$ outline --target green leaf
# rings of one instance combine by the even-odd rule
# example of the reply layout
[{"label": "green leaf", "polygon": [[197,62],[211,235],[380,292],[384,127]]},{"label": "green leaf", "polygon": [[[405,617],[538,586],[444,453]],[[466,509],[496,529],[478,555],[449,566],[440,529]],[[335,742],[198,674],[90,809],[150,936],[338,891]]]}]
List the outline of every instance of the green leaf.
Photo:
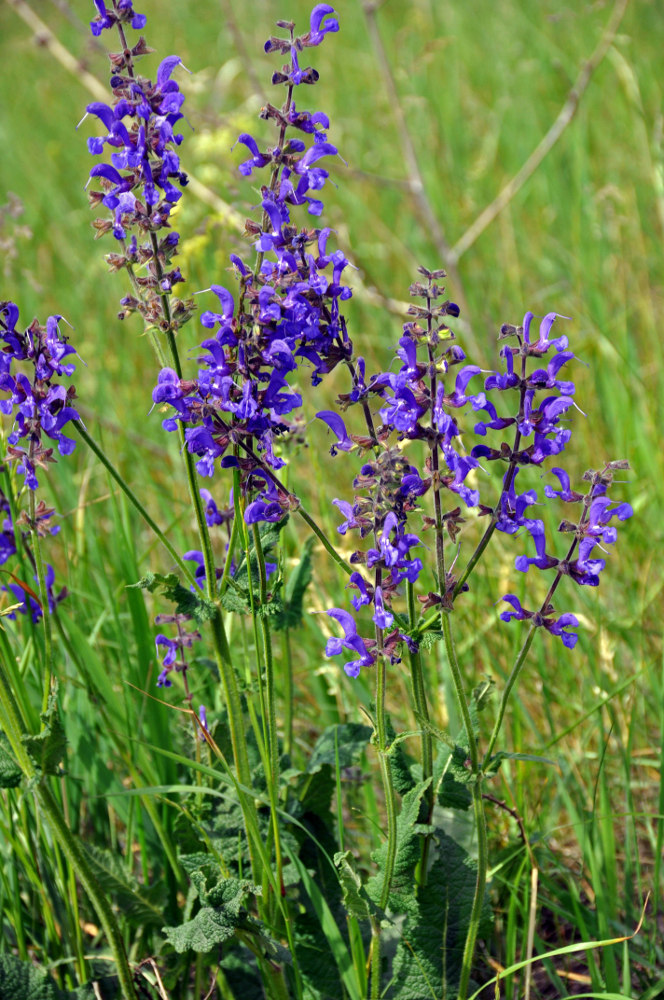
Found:
[{"label": "green leaf", "polygon": [[59,989],[53,979],[44,971],[36,967],[31,963],[22,961],[14,954],[4,953],[0,955],[0,1000],[119,1000],[119,986],[117,978],[113,976],[105,976],[79,987],[73,991]]},{"label": "green leaf", "polygon": [[145,589],[152,593],[158,592],[174,605],[176,613],[188,615],[200,625],[215,618],[217,611],[215,604],[196,593],[192,592],[181,584],[176,574],[172,573],[168,574],[149,573],[136,583],[128,585],[128,588],[136,588]]},{"label": "green leaf", "polygon": [[369,901],[366,891],[363,887],[361,879],[355,868],[353,854],[349,851],[335,853],[334,861],[342,891],[344,905],[349,915],[361,920],[369,919],[370,915]]},{"label": "green leaf", "polygon": [[59,716],[55,695],[50,695],[47,711],[40,715],[43,730],[37,735],[23,735],[22,740],[28,753],[35,764],[45,774],[60,775],[62,772],[59,765],[65,756],[66,750],[66,735]]},{"label": "green leaf", "polygon": [[[429,829],[418,822],[421,800],[432,779],[428,778],[418,784],[404,795],[400,812],[397,818],[397,834],[396,855],[388,907],[399,914],[407,912],[413,905],[414,870],[420,859],[420,836]],[[387,852],[387,842],[371,855],[380,872],[368,880],[366,887],[369,896],[376,904],[381,896]]]},{"label": "green leaf", "polygon": [[438,642],[443,640],[444,636],[443,632],[430,630],[426,632],[417,640],[421,651],[426,651],[432,648]]},{"label": "green leaf", "polygon": [[[412,896],[392,969],[393,981],[398,983],[398,1000],[422,1000],[443,996],[454,997],[456,993],[477,879],[477,864],[461,847],[441,830],[436,830],[434,840],[436,852],[433,864],[428,873],[427,884]],[[486,935],[490,927],[491,915],[486,896],[479,937]]]},{"label": "green leaf", "polygon": [[329,814],[330,801],[335,788],[335,774],[337,763],[337,755],[340,770],[352,766],[367,745],[372,733],[370,727],[355,722],[329,726],[321,735],[315,745],[301,781],[300,800],[303,812],[311,812],[323,817]]},{"label": "green leaf", "polygon": [[467,751],[457,745],[452,751],[444,750],[438,755],[434,765],[434,772],[438,801],[443,807],[466,811],[471,806],[472,798],[468,785],[474,780],[472,772],[466,767]]},{"label": "green leaf", "polygon": [[478,713],[484,710],[490,699],[495,683],[493,679],[487,675],[482,682],[473,689],[472,696],[472,702]]},{"label": "green leaf", "polygon": [[303,612],[303,603],[305,592],[312,579],[312,553],[314,541],[314,537],[309,537],[305,543],[302,556],[296,568],[290,575],[286,586],[284,606],[273,626],[277,630],[283,630],[297,627],[301,624]]},{"label": "green leaf", "polygon": [[413,788],[416,782],[413,773],[414,759],[406,753],[403,743],[409,734],[401,733],[398,737],[389,718],[386,725],[389,750],[388,762],[391,770],[395,789],[401,797]]},{"label": "green leaf", "polygon": [[161,926],[163,922],[163,904],[152,900],[161,895],[161,886],[156,886],[151,890],[141,890],[137,881],[124,865],[119,856],[111,851],[89,844],[82,844],[95,877],[105,892],[121,909],[123,916],[135,926]]},{"label": "green leaf", "polygon": [[[239,927],[248,928],[248,924],[244,901],[248,894],[256,894],[259,890],[251,882],[235,878],[219,879],[215,886],[208,888],[207,880],[210,867],[216,867],[210,858],[205,855],[200,856],[194,855],[189,858],[192,864],[192,869],[189,873],[193,883],[202,898],[209,900],[213,905],[203,906],[193,918],[179,926],[163,928],[166,938],[179,954],[188,950],[204,953],[233,936]],[[202,857],[206,859],[204,865],[195,868],[195,860]]]},{"label": "green leaf", "polygon": [[340,769],[351,766],[366,746],[372,734],[371,728],[359,723],[347,723],[329,726],[317,740],[306,768],[307,774],[315,774],[326,764],[336,768],[337,755]]},{"label": "green leaf", "polygon": [[191,950],[200,953],[205,953],[210,951],[216,946],[234,936],[237,926],[237,921],[227,919],[223,910],[211,907],[203,907],[194,918],[176,927],[164,927],[163,931],[167,940],[179,954]]},{"label": "green leaf", "polygon": [[14,759],[9,750],[7,738],[2,734],[0,737],[0,788],[15,788],[20,784],[22,776],[21,769]]},{"label": "green leaf", "polygon": [[243,588],[229,586],[222,595],[221,604],[224,610],[232,613],[245,614],[250,613],[251,609],[248,592]]},{"label": "green leaf", "polygon": [[13,1000],[61,1000],[62,995],[55,983],[46,973],[38,969],[29,963],[23,962],[13,954],[0,954],[0,998],[5,998]]}]

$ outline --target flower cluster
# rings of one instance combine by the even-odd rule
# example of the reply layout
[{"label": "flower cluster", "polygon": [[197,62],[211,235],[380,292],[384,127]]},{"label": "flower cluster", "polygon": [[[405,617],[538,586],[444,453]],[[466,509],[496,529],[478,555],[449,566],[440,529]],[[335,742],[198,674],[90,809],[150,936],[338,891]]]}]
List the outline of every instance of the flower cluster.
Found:
[{"label": "flower cluster", "polygon": [[519,556],[515,561],[516,569],[527,573],[531,565],[542,570],[555,570],[554,581],[541,608],[537,611],[525,610],[514,593],[502,597],[513,609],[501,613],[500,618],[507,622],[511,620],[527,620],[560,637],[567,648],[573,648],[578,637],[571,629],[578,628],[578,619],[571,613],[563,613],[556,618],[550,600],[560,580],[566,576],[578,585],[599,586],[599,575],[605,566],[605,560],[595,556],[595,548],[613,544],[617,537],[616,527],[610,523],[614,517],[619,521],[626,521],[634,512],[628,503],[613,504],[606,492],[612,486],[615,471],[629,468],[626,462],[609,462],[601,471],[589,470],[583,477],[590,485],[585,495],[571,489],[568,474],[562,468],[551,468],[562,488],[556,491],[551,485],[545,485],[545,495],[549,498],[557,498],[567,503],[582,504],[582,509],[578,522],[563,520],[557,530],[571,535],[572,540],[565,558],[559,559],[547,553],[543,522],[522,518],[523,524],[532,535],[537,553],[535,557]]},{"label": "flower cluster", "polygon": [[[98,35],[105,29],[117,28],[122,45],[122,52],[109,53],[114,103],[92,102],[85,110],[97,118],[106,131],[105,135],[88,138],[88,149],[94,157],[109,153],[108,161],[97,164],[90,170],[90,179],[98,180],[101,190],[91,190],[89,197],[92,208],[102,205],[111,211],[111,218],[99,218],[93,223],[99,237],[110,231],[122,245],[122,252],[106,255],[111,271],[126,268],[131,277],[135,293],[122,299],[120,318],[139,310],[147,324],[162,330],[170,323],[175,330],[193,315],[192,301],[171,300],[169,320],[165,319],[162,298],[171,295],[173,287],[184,280],[179,267],[172,265],[179,241],[179,234],[170,230],[170,215],[188,181],[176,151],[184,137],[174,129],[183,117],[181,109],[184,99],[172,74],[181,63],[179,56],[169,56],[159,64],[155,82],[136,73],[135,60],[150,52],[142,36],[133,47],[128,44],[124,32],[127,26],[140,30],[145,24],[145,16],[133,12],[131,0],[120,0],[109,10],[101,0],[94,0],[99,14],[91,24],[93,34]],[[146,275],[136,275],[135,268],[146,269]]]},{"label": "flower cluster", "polygon": [[[17,471],[24,476],[26,485],[33,491],[38,487],[36,467],[45,467],[53,461],[53,447],[45,447],[44,436],[56,444],[61,455],[71,454],[75,447],[75,441],[65,436],[63,429],[69,421],[79,419],[79,414],[71,404],[76,396],[75,387],[67,387],[56,381],[56,376],[71,376],[76,367],[64,359],[76,352],[60,332],[59,326],[62,316],[50,316],[44,328],[35,319],[25,331],[18,330],[19,310],[13,302],[0,302],[0,391],[9,394],[0,401],[0,413],[14,417],[14,428],[8,438],[7,460],[17,462]],[[23,363],[29,373],[12,370],[16,363]]]},{"label": "flower cluster", "polygon": [[[374,451],[352,484],[358,492],[353,502],[333,500],[345,518],[337,531],[357,530],[361,537],[373,535],[374,547],[354,553],[350,561],[363,564],[375,574],[373,584],[358,572],[352,574],[349,585],[360,593],[351,600],[356,611],[373,605],[373,624],[380,634],[378,646],[393,651],[398,642],[409,638],[399,628],[391,605],[402,582],[416,583],[423,565],[410,551],[423,542],[407,524],[408,516],[419,509],[420,497],[432,493],[435,517],[423,515],[423,528],[435,527],[439,591],[418,598],[425,608],[441,605],[450,611],[458,594],[467,588],[466,574],[460,579],[444,569],[443,545],[445,532],[454,543],[463,520],[459,505],[443,511],[442,493],[445,489],[489,519],[481,550],[495,530],[513,535],[525,532],[532,537],[537,555],[516,557],[515,569],[526,573],[531,565],[541,570],[555,570],[556,577],[539,612],[524,610],[513,593],[504,597],[513,609],[500,614],[503,620],[526,619],[558,636],[569,648],[575,644],[577,619],[569,612],[556,617],[551,600],[560,579],[566,575],[579,585],[597,585],[605,561],[594,556],[595,547],[615,541],[616,533],[610,519],[626,520],[633,513],[628,503],[612,506],[606,494],[616,468],[626,468],[625,463],[609,463],[602,472],[586,474],[592,485],[586,497],[571,490],[566,471],[553,467],[562,489],[545,488],[545,497],[584,503],[579,523],[563,522],[559,530],[573,533],[574,540],[565,558],[559,559],[547,553],[544,520],[530,516],[529,508],[539,502],[534,487],[517,493],[517,476],[524,467],[539,466],[563,451],[572,433],[565,423],[567,413],[574,405],[575,384],[561,375],[564,367],[573,357],[566,336],[551,337],[556,312],[543,317],[537,339],[531,339],[532,313],[528,312],[521,327],[503,325],[499,339],[516,338],[517,346],[502,346],[505,371],[488,373],[482,390],[471,393],[468,385],[482,370],[466,360],[447,325],[446,316],[458,316],[458,307],[448,300],[436,305],[444,290],[435,283],[444,273],[419,269],[428,281],[411,285],[411,294],[425,298],[426,305],[410,307],[418,321],[405,324],[396,352],[398,367],[365,380],[364,360],[357,358],[352,391],[338,398],[340,409],[362,403],[369,435],[350,434],[340,414],[322,410],[316,415],[327,424],[336,439],[330,451]],[[327,613],[344,627],[345,640],[328,640],[327,655],[364,648],[363,655],[344,664],[346,671],[355,677],[360,666],[375,662],[375,642],[359,638],[352,616],[336,607]],[[495,506],[481,503],[479,490],[466,481],[482,460],[506,463],[501,493]],[[489,418],[475,423],[474,434],[483,439],[490,432],[510,430],[514,437],[493,447],[479,442],[466,454],[460,446],[461,434],[456,412],[465,407]],[[429,453],[422,471],[405,458],[404,447],[412,440],[422,440]],[[509,415],[500,415],[490,394],[515,394],[517,402]],[[368,399],[378,396],[380,425],[375,429]],[[551,350],[553,355],[544,368],[542,360]]]},{"label": "flower cluster", "polygon": [[280,484],[275,472],[284,464],[281,445],[292,430],[294,414],[303,400],[289,382],[302,364],[309,367],[313,386],[340,361],[347,361],[353,353],[339,305],[352,293],[341,281],[348,262],[341,251],[328,251],[330,229],[297,228],[290,217],[295,209],[305,206],[310,216],[318,217],[324,208],[320,195],[330,174],[322,164],[339,153],[326,137],[330,122],[325,114],[297,108],[294,95],[297,86],[316,83],[318,72],[300,66],[300,54],[340,28],[329,4],[319,4],[312,11],[308,33],[296,37],[291,22],[277,22],[290,37],[268,39],[265,51],[286,54],[290,62],[273,76],[273,84],[287,87],[283,106],[265,105],[260,117],[273,123],[279,133],[275,145],[265,147],[246,132],[237,139],[251,155],[239,165],[244,177],[265,169],[269,174],[261,189],[262,222],[246,221],[258,260],[253,268],[235,254],[230,259],[239,282],[238,299],[224,286],[211,286],[219,302],[218,310],[204,312],[200,322],[215,334],[203,342],[196,379],[181,379],[173,369],[162,369],[152,401],[171,406],[175,413],[164,421],[164,428],[172,432],[180,421],[184,425],[186,446],[196,456],[198,473],[211,477],[216,466],[239,468],[247,504],[246,521],[278,521],[297,501]]},{"label": "flower cluster", "polygon": [[[436,283],[445,272],[420,269],[427,282],[411,285],[411,296],[425,298],[425,306],[413,305],[409,311],[416,319],[405,324],[395,352],[394,367],[366,380],[364,359],[358,357],[351,366],[352,391],[339,397],[339,407],[345,410],[358,403],[364,410],[367,435],[348,434],[343,418],[331,410],[317,413],[337,437],[330,453],[356,448],[363,453],[369,452],[353,485],[357,491],[353,503],[339,499],[332,501],[346,518],[338,529],[341,534],[357,529],[361,537],[372,536],[374,544],[368,549],[355,551],[350,561],[363,565],[373,574],[373,585],[357,571],[352,574],[349,585],[360,593],[351,599],[355,610],[373,605],[373,624],[381,634],[377,645],[394,660],[401,642],[413,643],[398,626],[390,606],[405,580],[415,585],[424,567],[418,554],[423,539],[408,524],[409,516],[420,509],[421,497],[433,490],[438,502],[441,490],[446,488],[470,508],[478,503],[480,494],[465,483],[478,461],[464,453],[454,412],[473,398],[466,395],[469,382],[481,369],[468,364],[446,321],[459,315],[458,305],[443,297],[444,289]],[[412,441],[422,441],[428,454],[422,470],[406,458],[405,447]],[[462,519],[457,505],[440,520],[453,538]],[[451,576],[443,582],[444,593],[424,598],[432,603],[447,603],[455,582]],[[355,677],[360,660],[346,662],[345,671]],[[377,399],[380,424],[376,426],[369,402]],[[327,613],[341,623],[347,613],[335,608]],[[446,391],[445,376],[455,371],[454,388]],[[328,656],[341,651],[331,639],[327,647]],[[370,650],[375,648],[373,641],[364,640]],[[429,518],[424,521],[425,528],[435,523]]]}]

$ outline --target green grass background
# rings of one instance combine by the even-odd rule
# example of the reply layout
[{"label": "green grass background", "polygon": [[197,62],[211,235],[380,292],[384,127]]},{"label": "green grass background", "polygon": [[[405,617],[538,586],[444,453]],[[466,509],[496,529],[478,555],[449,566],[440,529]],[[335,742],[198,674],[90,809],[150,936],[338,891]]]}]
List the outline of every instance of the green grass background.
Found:
[{"label": "green grass background", "polygon": [[[579,407],[566,468],[577,473],[623,457],[633,466],[618,494],[632,503],[636,516],[622,528],[599,591],[567,588],[558,603],[582,618],[581,640],[572,654],[555,641],[538,642],[508,720],[506,746],[556,757],[558,768],[517,764],[495,791],[523,816],[527,831],[538,838],[542,873],[538,946],[574,937],[612,936],[633,931],[647,892],[654,892],[645,928],[634,944],[607,950],[575,970],[598,987],[647,995],[662,973],[656,910],[660,921],[664,788],[661,780],[664,692],[662,661],[662,284],[664,272],[664,130],[661,64],[664,21],[659,3],[632,0],[566,131],[528,181],[458,262],[458,280],[447,292],[466,306],[457,333],[473,361],[486,369],[496,364],[496,336],[501,323],[555,310],[567,316]],[[357,268],[361,286],[349,306],[351,336],[371,367],[386,363],[404,320],[401,307],[418,264],[441,266],[434,235],[437,226],[452,247],[527,159],[558,115],[581,69],[599,42],[613,10],[611,3],[390,0],[375,15],[400,108],[396,110],[362,3],[340,0],[341,32],[310,53],[322,79],[299,100],[330,115],[330,136],[346,162],[335,162],[324,218]],[[161,432],[159,414],[148,415],[156,365],[137,320],[117,321],[123,279],[105,274],[110,241],[93,242],[84,184],[92,161],[84,145],[95,121],[75,127],[92,95],[4,0],[0,8],[0,205],[11,191],[25,206],[20,220],[3,219],[4,269],[0,298],[16,300],[26,321],[56,312],[68,318],[82,360],[75,380],[87,426],[101,440],[141,497],[186,549],[193,543],[175,444]],[[165,569],[161,554],[81,446],[72,460],[60,461],[49,483],[64,528],[48,554],[73,592],[63,611],[80,647],[63,653],[74,823],[101,842],[123,837],[141,815],[97,797],[117,787],[130,766],[136,781],[158,784],[175,778],[176,768],[124,739],[139,719],[144,742],[168,745],[176,714],[140,696],[127,682],[150,691],[155,676],[152,607],[123,586],[151,567]],[[203,184],[245,216],[259,200],[256,189],[236,173],[242,150],[230,151],[239,131],[272,139],[256,112],[272,95],[268,79],[278,60],[261,53],[276,18],[308,19],[308,5],[298,0],[182,0],[138,5],[148,15],[147,38],[158,54],[141,64],[148,75],[165,55],[179,53],[191,74],[178,76],[187,98],[182,163]],[[458,640],[471,687],[488,672],[500,683],[518,646],[518,628],[499,624],[493,601],[514,585],[513,548],[501,541],[491,564],[477,576],[470,601],[460,612]],[[349,682],[322,653],[321,619],[310,615],[293,651],[298,695],[296,731],[304,748],[323,720],[358,719],[357,700],[370,701],[369,685]],[[184,195],[178,219],[189,292],[226,282],[227,255],[246,246],[236,226],[193,193]],[[491,819],[495,850],[494,890],[501,906],[493,952],[505,965],[523,950],[529,864],[508,814],[499,809]],[[291,481],[334,532],[330,495],[350,497],[346,461],[333,465],[320,429],[312,428],[309,447],[292,466]],[[105,84],[107,59],[86,32],[93,4],[34,1],[30,4],[80,65]],[[319,553],[309,610],[346,602],[338,578]],[[442,725],[455,721],[448,681],[432,659],[429,676],[435,714]],[[566,996],[590,987],[551,968],[536,984],[541,996]],[[414,198],[400,117],[406,123],[424,184],[425,213]],[[142,869],[151,870],[149,839],[161,821],[169,838],[170,812],[160,804],[142,843]],[[307,418],[345,387],[340,376],[308,396]],[[407,681],[395,671],[389,700],[396,717],[407,698]],[[193,350],[203,335],[195,320],[180,333],[183,353]],[[33,929],[36,950],[54,961],[59,933],[44,939]],[[31,855],[20,834],[5,828],[9,848]],[[106,726],[93,716],[100,697],[111,714]],[[6,900],[17,876],[10,868],[3,876]],[[200,678],[200,696],[211,699],[209,679]]]}]

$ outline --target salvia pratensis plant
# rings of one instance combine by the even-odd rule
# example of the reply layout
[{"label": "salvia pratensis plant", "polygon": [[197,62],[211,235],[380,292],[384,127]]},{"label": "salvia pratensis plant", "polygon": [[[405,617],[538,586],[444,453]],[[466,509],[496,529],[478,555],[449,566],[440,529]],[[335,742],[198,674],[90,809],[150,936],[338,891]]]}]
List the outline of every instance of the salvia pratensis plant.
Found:
[{"label": "salvia pratensis plant", "polygon": [[[625,461],[610,461],[573,482],[563,463],[577,411],[565,317],[553,312],[499,328],[499,370],[487,371],[468,360],[452,329],[460,308],[446,296],[444,270],[422,267],[409,292],[414,300],[388,366],[375,374],[353,342],[344,304],[352,297],[351,263],[322,219],[330,174],[342,161],[327,114],[306,108],[319,77],[308,53],[341,28],[330,4],[315,5],[305,34],[283,19],[264,50],[282,61],[271,77],[277,98],[260,109],[260,132],[236,137],[237,170],[258,191],[256,216],[246,222],[247,250],[229,257],[230,279],[212,285],[194,337],[195,298],[180,296],[187,279],[177,262],[180,235],[172,228],[174,208],[188,189],[181,153],[187,129],[179,81],[186,69],[174,54],[143,76],[146,19],[129,0],[94,0],[93,36],[118,39],[110,58],[110,101],[89,103],[89,192],[96,236],[115,241],[106,263],[128,279],[118,318],[140,317],[157,357],[151,405],[178,444],[196,532],[191,550],[179,552],[87,431],[75,407],[70,346],[57,315],[20,331],[17,306],[0,303],[0,409],[12,421],[4,455],[0,559],[5,565],[21,550],[34,568],[39,593],[15,576],[7,588],[43,630],[44,670],[41,735],[57,730],[51,619],[58,623],[53,571],[40,554],[55,512],[35,499],[37,472],[74,448],[67,424],[94,452],[167,550],[166,564],[137,583],[159,604],[154,641],[161,664],[155,687],[181,691],[196,742],[192,769],[206,780],[186,804],[198,817],[176,862],[191,882],[184,920],[165,927],[157,963],[173,996],[189,996],[183,971],[196,953],[196,985],[206,967],[228,997],[452,997],[467,1000],[477,965],[477,939],[490,934],[489,853],[483,794],[507,754],[498,747],[508,700],[534,641],[561,642],[568,656],[578,640],[573,585],[595,587],[630,506],[610,496]],[[371,677],[375,691],[369,726],[353,721],[322,732],[303,770],[292,756],[293,681],[278,662],[279,637],[300,626],[315,541],[346,587],[346,605],[324,608],[321,649],[351,678]],[[455,612],[469,594],[479,562],[490,557],[496,534],[514,536],[516,592],[495,593],[499,621],[523,624],[524,637],[487,734],[482,724],[490,692],[459,658]],[[12,691],[18,678],[2,668],[2,719],[15,781],[26,778],[102,924],[116,962],[120,996],[146,995],[146,981],[131,967],[116,915],[48,788],[65,752],[61,742],[37,762],[29,726]],[[340,773],[355,766],[368,742],[378,759],[385,821],[382,842],[369,860],[346,848],[341,817],[334,838],[333,793],[342,818]],[[295,491],[297,447],[305,435],[327,437],[338,493],[321,498],[354,550],[347,560]],[[431,721],[424,660],[440,643],[456,697],[461,730],[443,734]],[[408,663],[414,729],[398,735],[390,720],[390,677]],[[205,654],[222,689],[218,715],[195,700],[192,682]],[[474,858],[446,829],[443,808],[473,810]],[[309,534],[296,569],[286,570],[284,528],[291,517]],[[306,424],[307,384],[320,398],[336,369],[344,391]],[[544,507],[565,505],[557,542],[549,537]],[[234,635],[252,650],[241,671]],[[420,740],[419,760],[404,750],[414,736]]]}]

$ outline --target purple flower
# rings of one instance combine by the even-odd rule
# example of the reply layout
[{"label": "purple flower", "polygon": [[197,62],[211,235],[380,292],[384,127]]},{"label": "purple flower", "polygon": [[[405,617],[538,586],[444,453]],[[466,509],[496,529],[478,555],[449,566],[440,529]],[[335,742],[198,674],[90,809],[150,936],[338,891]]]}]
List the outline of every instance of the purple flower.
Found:
[{"label": "purple flower", "polygon": [[568,613],[560,615],[557,619],[552,616],[552,608],[547,608],[545,613],[528,611],[522,607],[515,594],[506,594],[502,599],[512,605],[512,610],[502,612],[499,617],[507,623],[512,619],[519,620],[531,620],[536,627],[543,627],[552,634],[560,637],[564,645],[568,648],[573,648],[576,644],[578,637],[575,633],[567,630],[578,627],[579,623],[575,615]]},{"label": "purple flower", "polygon": [[310,31],[306,39],[306,44],[313,46],[321,44],[326,34],[339,31],[339,23],[337,19],[327,16],[335,13],[334,8],[328,4],[322,3],[315,6],[312,11],[310,17]]},{"label": "purple flower", "polygon": [[333,638],[327,639],[326,650],[326,656],[338,655],[345,649],[357,655],[356,659],[344,663],[344,670],[349,676],[354,678],[358,676],[362,666],[372,666],[376,659],[368,650],[364,640],[358,635],[355,621],[349,613],[340,608],[333,608],[327,611],[328,616],[336,620],[341,626],[344,632],[344,639]]},{"label": "purple flower", "polygon": [[347,433],[343,419],[333,411],[319,411],[315,416],[324,421],[330,428],[337,437],[337,442],[330,448],[330,454],[334,456],[338,450],[348,451],[352,449],[353,443]]}]

